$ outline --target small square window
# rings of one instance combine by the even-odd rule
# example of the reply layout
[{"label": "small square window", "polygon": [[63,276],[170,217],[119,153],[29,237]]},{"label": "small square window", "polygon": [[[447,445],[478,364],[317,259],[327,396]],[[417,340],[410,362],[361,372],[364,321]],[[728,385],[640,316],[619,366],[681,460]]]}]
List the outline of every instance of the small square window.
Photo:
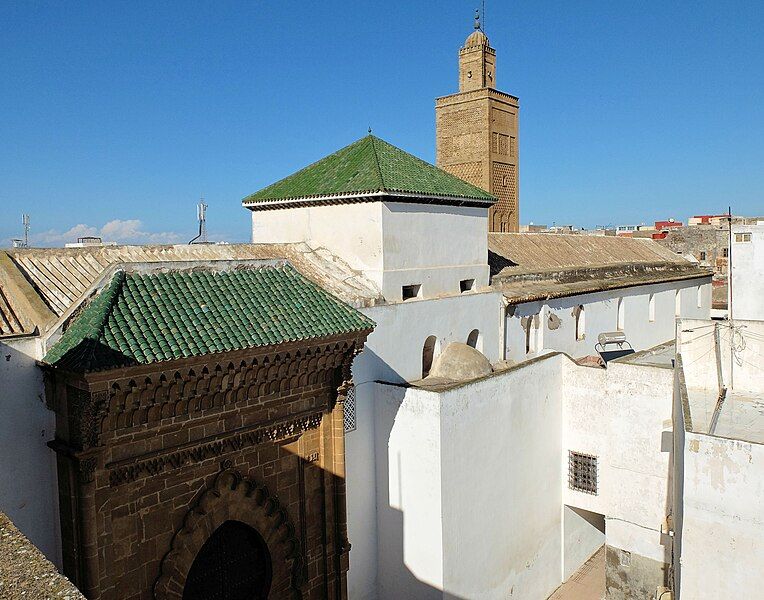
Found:
[{"label": "small square window", "polygon": [[356,420],[356,402],[355,387],[353,386],[348,390],[343,407],[343,417],[344,431],[347,433],[355,430],[357,425]]},{"label": "small square window", "polygon": [[569,451],[569,489],[576,490],[595,495],[598,493],[598,476],[597,457],[590,455]]},{"label": "small square window", "polygon": [[420,297],[421,289],[421,284],[414,284],[412,285],[406,285],[402,286],[402,298],[404,301],[407,300]]},{"label": "small square window", "polygon": [[735,233],[735,242],[750,242],[751,240],[751,233]]},{"label": "small square window", "polygon": [[474,290],[475,279],[466,279],[460,281],[460,292],[463,293]]},{"label": "small square window", "polygon": [[700,254],[700,259],[701,261],[705,261],[707,256],[705,251],[701,251]]},{"label": "small square window", "polygon": [[728,254],[729,250],[728,248],[724,248],[723,247],[722,252],[724,258],[728,258]]}]

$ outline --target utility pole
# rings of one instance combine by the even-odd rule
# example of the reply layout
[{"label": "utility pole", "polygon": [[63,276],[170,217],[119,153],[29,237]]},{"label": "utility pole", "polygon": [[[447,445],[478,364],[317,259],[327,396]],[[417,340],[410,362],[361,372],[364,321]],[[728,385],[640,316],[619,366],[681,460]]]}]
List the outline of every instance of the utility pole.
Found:
[{"label": "utility pole", "polygon": [[733,371],[734,365],[734,332],[733,309],[733,275],[732,271],[733,263],[733,245],[732,222],[732,217],[731,206],[728,206],[728,227],[729,239],[728,243],[729,247],[728,254],[728,287],[729,291],[728,300],[728,313],[730,344],[730,373],[729,375],[730,389],[733,389],[734,385]]}]

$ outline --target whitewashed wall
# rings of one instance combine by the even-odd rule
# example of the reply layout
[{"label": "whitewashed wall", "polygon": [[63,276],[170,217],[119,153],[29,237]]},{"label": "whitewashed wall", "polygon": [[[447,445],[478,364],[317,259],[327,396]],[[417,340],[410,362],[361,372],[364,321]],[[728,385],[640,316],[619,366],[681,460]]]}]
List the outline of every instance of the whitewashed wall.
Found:
[{"label": "whitewashed wall", "polygon": [[[739,225],[733,226],[732,258],[732,271],[733,319],[764,320],[764,222],[760,222],[756,225]],[[751,242],[742,242],[736,241],[736,234],[750,233],[751,237]]]},{"label": "whitewashed wall", "polygon": [[46,407],[42,373],[35,362],[41,355],[40,338],[21,338],[0,344],[0,508],[46,557],[60,567],[61,561],[58,510],[58,492],[55,454],[46,444],[55,437],[55,414]]},{"label": "whitewashed wall", "polygon": [[[594,348],[599,333],[616,331],[618,325],[617,314],[618,298],[624,298],[624,331],[628,340],[637,351],[649,348],[675,338],[676,294],[679,289],[682,316],[688,318],[709,319],[711,303],[711,286],[710,279],[705,279],[647,285],[536,302],[523,303],[508,309],[505,330],[507,360],[521,361],[543,350],[562,351],[574,357],[597,355]],[[584,306],[584,339],[576,339],[576,321],[573,310],[580,305]],[[531,351],[526,355],[526,334],[522,319],[539,315],[533,322],[531,334]],[[554,315],[561,321],[556,329],[550,327],[550,315]],[[654,320],[650,319],[650,296],[654,297]]]},{"label": "whitewashed wall", "polygon": [[606,540],[608,545],[631,552],[653,561],[669,563],[671,541],[661,533],[661,526],[670,509],[669,483],[671,459],[671,427],[673,388],[673,369],[616,362],[611,362],[606,370],[579,366],[566,360],[563,371],[563,436],[561,460],[567,473],[568,450],[597,456],[599,469],[598,494],[594,495],[570,489],[563,478],[563,503],[604,515],[606,520]]},{"label": "whitewashed wall", "polygon": [[399,299],[402,285],[421,284],[423,296],[429,298],[444,294],[458,294],[460,280],[474,279],[477,289],[488,285],[489,269],[487,262],[487,209],[483,208],[393,203],[385,203],[383,210],[384,248],[384,275],[383,294],[389,301]]},{"label": "whitewashed wall", "polygon": [[[487,379],[440,393],[441,419],[444,590],[446,598],[515,599],[544,600],[560,583],[562,513],[559,482],[562,475],[559,464],[562,396],[560,371],[567,357],[553,355]],[[409,454],[415,450],[415,441],[409,443]]]},{"label": "whitewashed wall", "polygon": [[362,271],[382,289],[383,253],[382,228],[383,222],[382,203],[378,202],[348,204],[281,209],[252,212],[252,243],[287,243],[306,242],[325,247],[347,262],[352,267]]},{"label": "whitewashed wall", "polygon": [[442,598],[444,569],[443,560],[443,506],[440,403],[437,395],[414,388],[407,389],[377,384],[375,402],[377,475],[376,496],[377,504],[378,558],[377,599],[384,600],[411,598]]},{"label": "whitewashed wall", "polygon": [[[740,320],[736,319],[732,322],[691,319],[683,319],[678,330],[678,350],[683,356],[683,371],[688,388],[704,389],[718,391],[719,385],[719,365],[724,386],[740,391],[748,391],[754,394],[760,394],[764,387],[764,321]],[[714,333],[715,327],[718,331],[719,347],[719,360],[717,364],[715,346],[717,337]],[[735,348],[733,360],[730,341]],[[709,410],[713,411],[713,406],[709,406]]]},{"label": "whitewashed wall", "polygon": [[429,335],[437,336],[436,353],[452,341],[465,342],[472,329],[478,329],[482,335],[482,350],[493,363],[499,359],[501,351],[500,327],[502,295],[492,292],[467,294],[454,297],[429,300],[413,300],[402,303],[362,309],[378,325],[368,339],[365,348],[353,364],[353,378],[356,388],[357,429],[346,435],[347,502],[349,537],[352,547],[348,577],[349,595],[355,600],[376,599],[378,554],[377,545],[377,495],[375,477],[381,466],[375,463],[375,381],[400,383],[421,378],[423,344]]},{"label": "whitewashed wall", "polygon": [[720,598],[760,598],[764,589],[764,490],[764,445],[686,432],[684,448],[684,495],[682,507],[681,600],[714,600]]},{"label": "whitewashed wall", "polygon": [[400,301],[402,285],[420,284],[423,298],[431,298],[445,294],[459,293],[461,280],[474,279],[477,289],[488,285],[489,269],[487,263],[487,208],[477,208],[424,204],[381,202],[364,202],[347,204],[256,211],[252,213],[252,243],[306,242],[327,248],[377,283],[388,302]]},{"label": "whitewashed wall", "polygon": [[560,369],[565,357],[555,354],[519,368],[441,393],[376,384],[378,525],[379,545],[378,599],[424,598],[467,598],[494,599],[517,598],[544,600],[560,584],[561,570],[560,426],[561,412]]}]

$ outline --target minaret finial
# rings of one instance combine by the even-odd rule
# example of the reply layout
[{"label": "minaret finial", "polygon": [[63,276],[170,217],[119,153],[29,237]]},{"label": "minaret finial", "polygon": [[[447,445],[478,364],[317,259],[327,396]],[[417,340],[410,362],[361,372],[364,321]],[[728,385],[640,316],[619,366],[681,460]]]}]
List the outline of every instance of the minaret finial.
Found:
[{"label": "minaret finial", "polygon": [[368,134],[371,135],[372,133],[372,129],[370,125],[368,128]]},{"label": "minaret finial", "polygon": [[474,28],[475,30],[479,30],[481,29],[480,20],[480,13],[479,9],[476,9],[475,11],[474,24]]}]

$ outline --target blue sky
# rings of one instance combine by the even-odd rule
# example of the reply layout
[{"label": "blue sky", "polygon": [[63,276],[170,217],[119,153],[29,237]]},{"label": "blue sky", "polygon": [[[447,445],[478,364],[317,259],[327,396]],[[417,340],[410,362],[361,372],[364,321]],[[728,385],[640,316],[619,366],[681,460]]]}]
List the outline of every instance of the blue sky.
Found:
[{"label": "blue sky", "polygon": [[[250,214],[239,206],[242,197],[363,136],[370,125],[375,134],[431,162],[434,158],[434,97],[457,91],[457,50],[470,31],[476,1],[388,2],[132,2],[54,3],[4,1],[0,13],[0,247],[20,234],[20,212],[30,212],[35,244],[59,244],[83,233],[102,233],[111,240],[145,242],[186,241],[195,235],[195,204],[203,193],[209,205],[208,223],[212,238],[247,242]],[[764,213],[764,2],[630,3],[598,2],[487,2],[486,31],[497,51],[497,88],[520,96],[521,222],[584,225],[629,223],[721,211],[730,203],[737,214]]]}]

